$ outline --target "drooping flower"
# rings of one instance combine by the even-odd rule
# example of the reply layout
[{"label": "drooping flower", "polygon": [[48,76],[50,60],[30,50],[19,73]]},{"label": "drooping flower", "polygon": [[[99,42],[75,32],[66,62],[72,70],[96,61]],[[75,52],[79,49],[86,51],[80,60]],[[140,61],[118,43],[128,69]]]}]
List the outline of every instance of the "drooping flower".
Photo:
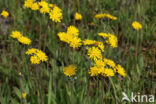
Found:
[{"label": "drooping flower", "polygon": [[29,55],[34,54],[35,54],[40,50],[33,48],[29,49],[28,49],[25,54]]},{"label": "drooping flower", "polygon": [[64,74],[69,77],[70,77],[76,74],[76,69],[78,68],[74,65],[70,65],[65,67],[64,68]]},{"label": "drooping flower", "polygon": [[96,41],[95,40],[91,40],[87,39],[83,41],[83,44],[86,45],[92,45],[96,43]]},{"label": "drooping flower", "polygon": [[102,59],[102,55],[100,49],[94,46],[88,49],[88,54],[90,59],[95,59],[93,60],[98,59]]},{"label": "drooping flower", "polygon": [[75,20],[81,20],[82,19],[82,15],[81,14],[76,12],[75,16]]},{"label": "drooping flower", "polygon": [[125,77],[126,75],[124,68],[120,65],[118,64],[116,67],[117,71],[121,76]]},{"label": "drooping flower", "polygon": [[1,17],[2,15],[5,19],[6,18],[10,15],[9,14],[7,11],[3,10],[1,14]]},{"label": "drooping flower", "polygon": [[101,14],[97,14],[96,13],[95,18],[99,19],[103,18],[107,18],[113,20],[117,20],[117,17],[114,16],[110,14],[106,13],[99,13]]},{"label": "drooping flower", "polygon": [[22,36],[18,38],[18,41],[23,44],[28,45],[32,44],[31,43],[31,41],[28,37]]},{"label": "drooping flower", "polygon": [[52,11],[51,9],[49,13],[50,17],[51,20],[57,22],[61,22],[62,18],[63,18],[62,14],[62,10],[57,6],[53,6],[53,7]]},{"label": "drooping flower", "polygon": [[135,21],[132,23],[132,27],[136,30],[142,29],[142,26],[139,22]]}]

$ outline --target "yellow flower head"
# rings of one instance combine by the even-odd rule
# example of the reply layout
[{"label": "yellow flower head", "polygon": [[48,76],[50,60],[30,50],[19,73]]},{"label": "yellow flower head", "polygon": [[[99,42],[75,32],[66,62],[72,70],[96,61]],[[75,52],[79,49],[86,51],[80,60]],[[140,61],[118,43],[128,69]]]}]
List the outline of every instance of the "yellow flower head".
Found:
[{"label": "yellow flower head", "polygon": [[89,73],[91,76],[97,76],[99,73],[99,69],[98,68],[94,66],[95,67],[91,67]]},{"label": "yellow flower head", "polygon": [[6,18],[10,15],[9,14],[7,11],[3,10],[1,14],[4,18]]},{"label": "yellow flower head", "polygon": [[98,19],[105,18],[105,17],[110,19],[113,20],[117,20],[117,17],[110,15],[112,14],[103,13],[99,13],[101,14],[96,14],[95,17],[96,18]]},{"label": "yellow flower head", "polygon": [[38,3],[33,3],[31,7],[31,9],[35,11],[38,10],[39,10],[39,6]]},{"label": "yellow flower head", "polygon": [[91,40],[87,39],[83,41],[83,44],[86,45],[92,45],[96,43],[96,41],[95,40]]},{"label": "yellow flower head", "polygon": [[106,17],[112,20],[117,20],[117,17],[113,16],[109,14],[106,14]]},{"label": "yellow flower head", "polygon": [[39,64],[40,62],[40,60],[38,56],[34,55],[35,56],[31,56],[30,59],[31,63],[34,64]]},{"label": "yellow flower head", "polygon": [[70,35],[78,36],[79,34],[79,30],[74,26],[69,26],[67,29],[67,34],[72,34]]},{"label": "yellow flower head", "polygon": [[103,72],[101,74],[105,76],[114,76],[115,74],[113,70],[109,68],[105,68]]},{"label": "yellow flower head", "polygon": [[117,71],[121,76],[125,77],[126,75],[124,68],[120,65],[118,64],[116,67]]},{"label": "yellow flower head", "polygon": [[104,37],[105,38],[109,36],[107,33],[98,33],[98,35]]},{"label": "yellow flower head", "polygon": [[25,52],[25,54],[30,55],[32,55],[30,58],[31,63],[34,64],[38,64],[42,61],[43,63],[45,60],[45,63],[48,59],[47,55],[43,52],[40,50],[33,48],[29,49]]},{"label": "yellow flower head", "polygon": [[77,37],[73,37],[75,38],[71,39],[70,43],[70,47],[77,48],[81,46],[82,45],[81,40],[81,39]]},{"label": "yellow flower head", "polygon": [[82,19],[82,15],[81,14],[76,12],[75,16],[75,20],[81,20]]},{"label": "yellow flower head", "polygon": [[113,61],[109,59],[104,58],[104,63],[107,65],[111,66],[113,68],[116,66],[114,61]]},{"label": "yellow flower head", "polygon": [[33,48],[29,49],[24,53],[28,55],[35,54],[40,50]]},{"label": "yellow flower head", "polygon": [[22,98],[25,99],[26,97],[26,93],[24,93],[26,92],[22,93]]},{"label": "yellow flower head", "polygon": [[94,47],[88,49],[88,54],[90,59],[94,59],[94,60],[98,59],[102,59],[102,55],[100,50],[96,47],[92,46]]},{"label": "yellow flower head", "polygon": [[34,0],[25,0],[24,5],[24,7],[29,8],[31,8],[33,4]]},{"label": "yellow flower head", "polygon": [[107,14],[99,13],[101,14],[97,14],[96,13],[95,18],[100,19],[105,17],[106,15]]},{"label": "yellow flower head", "polygon": [[104,44],[102,42],[98,42],[98,44],[99,50],[100,48],[103,53],[104,51]]},{"label": "yellow flower head", "polygon": [[142,26],[139,22],[135,21],[132,23],[132,27],[136,30],[142,29]]},{"label": "yellow flower head", "polygon": [[99,68],[102,68],[100,67],[104,68],[106,64],[105,64],[103,60],[99,59],[95,59],[94,62],[95,60],[95,66]]},{"label": "yellow flower head", "polygon": [[61,22],[62,18],[63,18],[62,14],[62,10],[57,6],[54,6],[52,10],[50,10],[49,15],[50,15],[50,19],[53,21],[57,22]]},{"label": "yellow flower head", "polygon": [[109,46],[112,46],[114,48],[118,47],[118,41],[117,37],[113,34],[109,34],[108,40],[105,42],[111,45]]},{"label": "yellow flower head", "polygon": [[76,73],[76,69],[77,67],[73,65],[68,65],[70,66],[64,67],[64,74],[69,77],[75,75]]},{"label": "yellow flower head", "polygon": [[18,38],[18,41],[23,44],[28,45],[32,44],[31,43],[31,40],[28,38],[24,36],[22,36]]},{"label": "yellow flower head", "polygon": [[23,35],[18,31],[12,31],[11,35],[9,35],[13,38],[17,38],[16,39],[21,37]]},{"label": "yellow flower head", "polygon": [[36,56],[42,61],[47,61],[48,59],[48,58],[45,53],[40,50],[36,53]]},{"label": "yellow flower head", "polygon": [[38,4],[41,6],[40,11],[40,13],[49,13],[50,9],[48,3],[46,1],[42,1]]}]

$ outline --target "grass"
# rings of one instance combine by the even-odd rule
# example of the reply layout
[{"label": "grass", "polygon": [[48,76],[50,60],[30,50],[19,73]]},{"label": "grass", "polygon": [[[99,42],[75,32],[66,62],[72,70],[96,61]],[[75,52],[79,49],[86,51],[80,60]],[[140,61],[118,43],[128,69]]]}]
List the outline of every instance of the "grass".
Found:
[{"label": "grass", "polygon": [[[124,92],[130,97],[132,91],[137,94],[139,91],[142,95],[146,94],[155,95],[156,87],[155,79],[156,75],[155,69],[156,65],[155,55],[156,57],[156,15],[155,10],[156,0],[81,0],[47,0],[51,3],[57,4],[63,11],[63,18],[62,23],[55,23],[50,20],[48,16],[28,9],[23,9],[24,0],[0,0],[0,11],[5,10],[9,10],[10,16],[8,19],[9,22],[5,24],[1,24],[0,35],[0,104],[122,104],[127,103],[122,101],[122,92]],[[88,73],[90,66],[85,50],[82,48],[74,50],[67,45],[60,41],[57,35],[58,32],[66,31],[66,28],[70,25],[74,25],[79,28],[81,39],[89,39],[102,40],[96,34],[100,32],[108,32],[113,33],[118,37],[119,47],[114,49],[106,47],[104,56],[115,61],[116,63],[120,63],[125,68],[127,76],[124,78],[119,76],[111,77],[90,77]],[[32,65],[29,60],[29,56],[25,55],[25,51],[30,47],[34,47],[43,50],[48,56],[48,62],[37,65]],[[18,30],[27,36],[32,40],[32,44],[28,47],[20,44],[9,36],[12,30]],[[77,72],[76,76],[69,78],[63,74],[63,67],[70,64],[74,64],[78,66]],[[104,20],[98,20],[94,18],[96,13],[109,13],[118,17],[118,21]],[[143,29],[139,31],[134,30],[131,25],[133,21],[138,21],[143,25]],[[78,11],[83,15],[83,20],[79,22],[75,22],[73,18],[74,14]],[[9,25],[7,35],[3,35],[2,32],[4,25]],[[23,91],[27,93],[26,99],[22,99],[22,95]],[[89,22],[94,22],[96,26],[89,26]],[[17,73],[22,72],[21,76]]]}]

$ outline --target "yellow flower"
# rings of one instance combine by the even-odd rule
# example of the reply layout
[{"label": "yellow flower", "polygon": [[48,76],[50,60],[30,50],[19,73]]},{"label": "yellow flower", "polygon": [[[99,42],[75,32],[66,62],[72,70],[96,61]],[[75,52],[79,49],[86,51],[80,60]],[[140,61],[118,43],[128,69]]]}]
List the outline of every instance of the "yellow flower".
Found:
[{"label": "yellow flower", "polygon": [[110,36],[106,33],[98,33],[98,35],[104,37],[104,38]]},{"label": "yellow flower", "polygon": [[105,18],[105,17],[110,19],[113,20],[117,20],[117,17],[110,15],[112,14],[103,13],[99,13],[101,14],[96,14],[95,17],[96,18],[98,19]]},{"label": "yellow flower", "polygon": [[69,26],[67,29],[67,34],[72,34],[70,35],[78,36],[79,34],[79,30],[74,26]]},{"label": "yellow flower", "polygon": [[64,67],[64,73],[65,75],[70,77],[71,76],[75,75],[76,73],[76,71],[77,67],[73,65],[68,65],[70,66]]},{"label": "yellow flower", "polygon": [[75,20],[81,20],[82,19],[82,15],[81,14],[76,12],[75,16]]},{"label": "yellow flower", "polygon": [[31,40],[28,38],[24,36],[22,36],[18,38],[18,41],[23,44],[28,45],[32,44],[31,43]]},{"label": "yellow flower", "polygon": [[98,33],[99,36],[103,36],[101,37],[107,38],[106,43],[109,44],[114,48],[118,47],[118,41],[117,37],[113,34],[107,33]]},{"label": "yellow flower", "polygon": [[52,10],[50,10],[49,15],[50,15],[50,19],[53,21],[57,22],[61,22],[62,18],[63,18],[62,13],[62,11],[59,7],[55,6],[54,6]]},{"label": "yellow flower", "polygon": [[106,15],[107,14],[99,13],[101,14],[97,14],[96,13],[95,18],[100,19],[105,17]]},{"label": "yellow flower", "polygon": [[83,41],[83,44],[86,45],[92,45],[96,43],[96,41],[95,40],[91,40],[87,39]]},{"label": "yellow flower", "polygon": [[48,58],[45,53],[40,50],[36,53],[36,55],[39,59],[39,60],[43,61],[47,61],[48,59]]},{"label": "yellow flower", "polygon": [[91,67],[89,73],[91,76],[97,76],[99,73],[99,69],[95,66],[93,67]]},{"label": "yellow flower", "polygon": [[114,76],[115,74],[113,70],[109,68],[105,68],[103,72],[101,74],[105,76]]},{"label": "yellow flower", "polygon": [[39,3],[41,7],[40,12],[41,13],[49,13],[50,9],[48,3],[46,1],[42,1]]},{"label": "yellow flower", "polygon": [[77,48],[81,46],[82,45],[81,40],[80,38],[74,37],[75,38],[71,39],[70,43],[70,47]]},{"label": "yellow flower", "polygon": [[24,93],[26,92],[22,93],[22,98],[25,99],[26,97],[26,93]]},{"label": "yellow flower", "polygon": [[30,59],[31,63],[34,64],[39,64],[40,62],[40,60],[38,56],[34,55],[35,56],[31,56]]},{"label": "yellow flower", "polygon": [[64,32],[60,32],[57,34],[59,37],[59,38],[61,41],[69,43],[70,41],[68,40],[71,40],[70,37],[71,36]]},{"label": "yellow flower", "polygon": [[118,47],[118,40],[116,36],[112,34],[109,34],[108,40],[105,42],[111,45],[109,46],[112,46],[114,48]]},{"label": "yellow flower", "polygon": [[102,55],[100,50],[96,47],[92,46],[94,47],[88,49],[88,54],[90,59],[94,59],[94,60],[98,59],[102,59]]},{"label": "yellow flower", "polygon": [[132,27],[136,30],[142,29],[142,26],[139,22],[135,21],[132,23]]},{"label": "yellow flower", "polygon": [[99,50],[100,48],[103,53],[104,51],[104,44],[102,42],[98,42],[98,44]]},{"label": "yellow flower", "polygon": [[29,8],[31,8],[33,4],[34,0],[25,0],[24,5],[24,7]]},{"label": "yellow flower", "polygon": [[104,68],[106,64],[104,62],[102,59],[96,59],[94,60],[95,62],[95,66],[99,68],[101,67]]},{"label": "yellow flower", "polygon": [[96,23],[92,22],[88,24],[91,26],[94,26],[95,24]]},{"label": "yellow flower", "polygon": [[38,10],[39,10],[39,6],[38,3],[33,3],[31,7],[31,9],[35,11]]},{"label": "yellow flower", "polygon": [[4,18],[6,18],[10,15],[9,14],[7,11],[3,10],[1,14]]},{"label": "yellow flower", "polygon": [[40,50],[33,48],[29,49],[24,53],[28,55],[35,54]]},{"label": "yellow flower", "polygon": [[113,61],[109,59],[104,58],[104,63],[107,65],[111,66],[113,68],[116,66],[114,62],[115,61]]},{"label": "yellow flower", "polygon": [[117,17],[113,16],[109,14],[106,14],[106,17],[113,20],[117,20]]},{"label": "yellow flower", "polygon": [[22,34],[18,31],[12,31],[11,35],[9,35],[13,38],[17,38],[15,39],[22,37]]},{"label": "yellow flower", "polygon": [[118,73],[124,77],[126,76],[126,74],[124,68],[120,65],[118,64],[116,67]]},{"label": "yellow flower", "polygon": [[30,58],[31,63],[34,64],[39,64],[41,60],[43,63],[45,60],[45,63],[48,59],[47,55],[43,52],[40,50],[33,48],[29,49],[25,52],[25,54],[30,55],[32,55]]}]

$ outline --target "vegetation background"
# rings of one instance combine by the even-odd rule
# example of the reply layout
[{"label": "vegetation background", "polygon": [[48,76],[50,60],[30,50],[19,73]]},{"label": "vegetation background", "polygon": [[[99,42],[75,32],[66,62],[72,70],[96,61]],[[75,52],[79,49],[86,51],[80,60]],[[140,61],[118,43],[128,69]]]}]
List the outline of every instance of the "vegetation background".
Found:
[{"label": "vegetation background", "polygon": [[[10,15],[7,19],[0,18],[0,104],[122,104],[127,103],[121,101],[123,91],[130,96],[132,91],[137,94],[139,91],[141,95],[147,94],[156,95],[156,74],[155,70],[156,64],[156,11],[156,0],[46,0],[50,3],[53,3],[59,6],[63,11],[63,23],[55,23],[48,19],[49,17],[38,12],[23,8],[24,0],[0,0],[0,11],[5,10],[9,11]],[[119,63],[125,68],[127,75],[125,78],[118,76],[108,78],[94,77],[90,77],[88,73],[89,67],[90,67],[84,47],[73,51],[69,46],[60,41],[57,35],[58,32],[65,31],[68,25],[74,25],[80,29],[80,37],[83,39],[93,39],[98,40],[102,39],[97,36],[97,32],[107,32],[114,33],[118,37],[119,47],[114,49],[106,46],[105,53],[105,57],[113,60],[117,63]],[[43,50],[48,56],[48,62],[37,65],[32,65],[29,60],[29,56],[25,55],[25,51],[30,47],[34,47]],[[32,40],[32,45],[28,47],[20,44],[9,36],[12,30],[18,30],[27,36]],[[63,74],[63,67],[70,64],[74,64],[78,67],[76,76],[69,78]],[[98,13],[109,13],[119,18],[115,21],[107,20],[98,20],[93,17]],[[138,21],[143,25],[143,29],[139,31],[135,31],[132,27],[132,21]],[[83,17],[82,21],[76,22],[73,17],[76,12],[82,13]],[[26,98],[22,100],[22,95],[23,91],[27,94]],[[91,21],[95,23],[95,25],[90,25]],[[20,71],[22,75],[18,75]]]}]

